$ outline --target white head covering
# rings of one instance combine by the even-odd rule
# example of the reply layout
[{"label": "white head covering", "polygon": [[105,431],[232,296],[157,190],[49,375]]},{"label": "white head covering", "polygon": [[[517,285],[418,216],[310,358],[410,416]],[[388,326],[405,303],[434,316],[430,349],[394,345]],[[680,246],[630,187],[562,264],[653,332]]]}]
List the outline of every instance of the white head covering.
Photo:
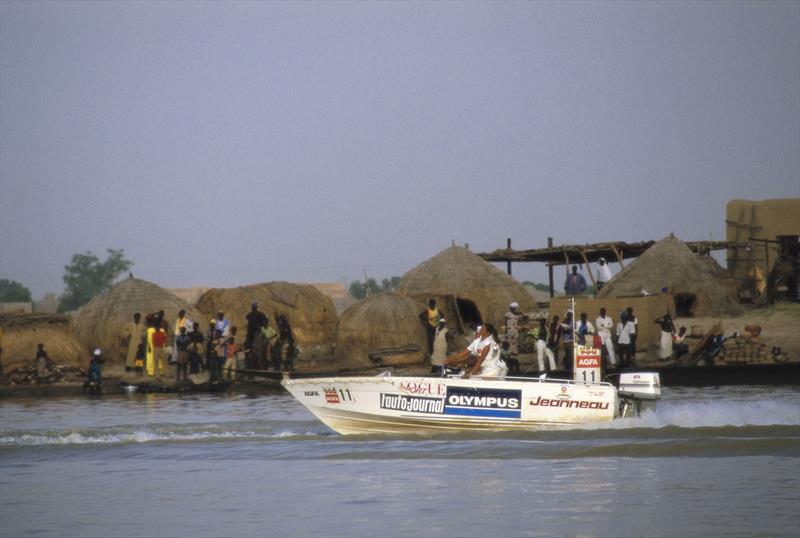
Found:
[{"label": "white head covering", "polygon": [[511,308],[517,308],[519,306],[517,302],[511,302],[509,306]]},{"label": "white head covering", "polygon": [[98,348],[97,347],[94,351],[93,355],[96,356],[100,356],[101,354],[101,350]]}]

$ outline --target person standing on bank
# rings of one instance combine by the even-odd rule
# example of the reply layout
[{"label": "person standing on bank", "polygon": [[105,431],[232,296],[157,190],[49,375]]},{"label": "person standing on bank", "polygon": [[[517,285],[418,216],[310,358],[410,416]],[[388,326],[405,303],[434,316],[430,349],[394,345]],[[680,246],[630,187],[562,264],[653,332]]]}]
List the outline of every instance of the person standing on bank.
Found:
[{"label": "person standing on bank", "polygon": [[558,365],[559,346],[560,347],[563,335],[563,329],[560,323],[560,319],[558,315],[554,315],[551,322],[548,336],[547,347],[553,352],[556,365]]},{"label": "person standing on bank", "polygon": [[261,327],[267,323],[267,316],[262,312],[258,310],[258,303],[254,301],[251,305],[251,310],[246,316],[247,325],[244,346],[246,367],[252,369],[258,367],[258,362],[252,351],[254,340]]},{"label": "person standing on bank", "polygon": [[49,375],[49,364],[50,360],[48,355],[44,348],[44,344],[40,342],[37,346],[36,360],[37,366],[37,377],[40,381],[45,378]]},{"label": "person standing on bank", "polygon": [[142,340],[143,332],[145,328],[143,323],[141,323],[141,314],[137,311],[133,316],[133,321],[127,324],[124,329],[123,336],[126,342],[127,346],[125,368],[126,372],[133,370],[137,352]]},{"label": "person standing on bank", "polygon": [[632,362],[636,360],[637,341],[638,325],[638,321],[634,313],[634,309],[631,307],[627,307],[626,314],[627,321],[630,325],[630,339],[629,358]]},{"label": "person standing on bank", "polygon": [[597,291],[600,291],[611,279],[613,275],[612,274],[609,266],[605,258],[601,257],[598,261],[598,266]]},{"label": "person standing on bank", "polygon": [[181,378],[181,372],[185,380],[188,380],[188,370],[190,337],[187,333],[187,326],[182,326],[178,335],[175,339],[173,352],[177,358],[176,375],[176,380],[179,382]]},{"label": "person standing on bank", "polygon": [[446,321],[444,318],[440,318],[435,334],[433,348],[433,352],[431,356],[431,373],[441,373],[442,366],[447,357],[447,340],[448,330],[446,325]]},{"label": "person standing on bank", "polygon": [[172,351],[171,362],[178,362],[177,339],[181,333],[181,329],[184,328],[187,334],[193,326],[193,322],[185,317],[186,313],[185,309],[181,309],[178,314],[178,317],[174,323],[172,339]]},{"label": "person standing on bank", "polygon": [[537,357],[539,372],[543,372],[546,371],[544,359],[544,355],[546,355],[549,361],[550,371],[556,370],[556,361],[552,350],[548,346],[548,333],[545,318],[540,318],[539,323],[538,330],[535,335],[537,339],[536,342]]},{"label": "person standing on bank", "polygon": [[224,314],[221,310],[217,315],[217,318],[215,322],[215,329],[221,332],[222,338],[226,339],[230,337],[230,321],[225,318]]},{"label": "person standing on bank", "polygon": [[572,273],[568,275],[565,281],[564,289],[567,296],[574,296],[579,295],[585,291],[587,287],[585,279],[578,271],[578,267],[574,264],[572,267]]},{"label": "person standing on bank", "polygon": [[654,323],[659,324],[661,331],[660,343],[658,357],[663,360],[671,358],[673,350],[673,336],[675,332],[675,328],[670,314],[667,312],[666,314],[656,319]]},{"label": "person standing on bank", "polygon": [[612,368],[616,367],[616,358],[614,350],[614,345],[612,337],[612,330],[614,326],[614,323],[612,318],[606,314],[606,310],[604,307],[600,309],[600,314],[596,319],[596,324],[597,335],[601,338],[609,364]]},{"label": "person standing on bank", "polygon": [[426,329],[427,340],[428,344],[428,351],[429,355],[433,355],[433,348],[436,329],[439,323],[439,319],[443,317],[439,309],[437,308],[435,300],[431,298],[428,303],[428,309],[420,313],[420,318]]},{"label": "person standing on bank", "polygon": [[167,359],[166,354],[167,334],[163,326],[158,327],[154,327],[154,332],[152,333],[153,363],[153,367],[156,379],[160,379],[162,376],[166,376],[166,363]]},{"label": "person standing on bank", "polygon": [[620,316],[620,320],[616,328],[620,355],[620,367],[624,367],[630,364],[631,357],[631,335],[634,328],[634,324],[628,320],[628,316],[627,312],[623,311]]},{"label": "person standing on bank", "polygon": [[505,314],[505,339],[509,344],[509,355],[514,358],[518,353],[518,327],[519,321],[522,316],[518,311],[518,302],[513,302],[509,304],[509,309]]}]

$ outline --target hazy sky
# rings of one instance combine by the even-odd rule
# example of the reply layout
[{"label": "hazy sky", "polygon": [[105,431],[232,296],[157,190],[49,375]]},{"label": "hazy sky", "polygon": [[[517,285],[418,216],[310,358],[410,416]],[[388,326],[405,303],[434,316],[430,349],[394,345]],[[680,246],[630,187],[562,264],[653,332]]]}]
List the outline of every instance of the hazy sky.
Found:
[{"label": "hazy sky", "polygon": [[[725,202],[735,198],[760,199],[800,195],[800,2],[767,2],[371,3],[13,2],[0,2],[0,276],[25,283],[38,296],[63,289],[63,267],[76,252],[124,248],[137,276],[167,287],[232,286],[271,280],[306,282],[400,275],[456,241],[480,252],[502,247],[509,236],[518,248],[544,247],[547,235],[562,243],[659,239],[671,232],[686,240],[724,239]],[[544,266],[516,264],[516,277],[544,280]]]}]

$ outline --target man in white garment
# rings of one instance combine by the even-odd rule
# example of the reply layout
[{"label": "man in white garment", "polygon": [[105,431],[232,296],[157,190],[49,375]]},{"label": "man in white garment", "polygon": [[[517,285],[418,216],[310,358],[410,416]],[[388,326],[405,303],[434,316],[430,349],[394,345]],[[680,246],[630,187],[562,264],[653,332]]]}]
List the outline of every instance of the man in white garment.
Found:
[{"label": "man in white garment", "polygon": [[612,279],[612,274],[609,266],[605,258],[601,257],[598,261],[598,267],[597,288],[596,286],[597,291],[601,290],[604,285]]},{"label": "man in white garment", "polygon": [[613,319],[609,316],[607,316],[605,308],[601,308],[595,324],[598,336],[602,339],[602,342],[607,351],[609,363],[612,367],[616,367],[616,359],[614,350],[614,346],[612,338],[612,331],[614,324]]}]

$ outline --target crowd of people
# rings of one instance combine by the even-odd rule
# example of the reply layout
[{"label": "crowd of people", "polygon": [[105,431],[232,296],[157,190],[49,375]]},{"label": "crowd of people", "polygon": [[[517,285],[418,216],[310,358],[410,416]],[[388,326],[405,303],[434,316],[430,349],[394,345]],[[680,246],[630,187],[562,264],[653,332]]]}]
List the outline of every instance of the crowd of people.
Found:
[{"label": "crowd of people", "polygon": [[270,327],[269,318],[259,310],[257,303],[252,303],[251,310],[246,316],[247,328],[244,342],[239,338],[238,330],[221,311],[209,323],[205,331],[201,329],[200,323],[186,318],[186,310],[180,310],[177,319],[171,323],[166,319],[164,310],[142,316],[139,312],[135,313],[132,321],[123,328],[121,336],[126,353],[125,369],[138,375],[158,378],[167,377],[173,366],[177,381],[188,380],[188,375],[208,371],[210,381],[229,380],[235,381],[240,370],[293,370],[295,359],[298,353],[292,329],[286,317],[280,314],[276,318],[276,328]]},{"label": "crowd of people", "polygon": [[[599,315],[592,323],[585,312],[581,313],[578,320],[574,320],[572,311],[568,310],[562,319],[558,314],[549,319],[542,318],[527,332],[528,336],[534,339],[539,372],[550,371],[562,368],[568,371],[572,370],[572,361],[574,344],[599,346],[606,367],[612,369],[629,365],[635,360],[636,338],[638,321],[631,307],[621,312],[617,324],[604,308],[600,308]],[[510,318],[519,316],[513,302],[506,314],[507,323]],[[518,331],[507,332],[505,337],[519,339]]]},{"label": "crowd of people", "polygon": [[[453,355],[448,355],[448,329],[446,320],[432,298],[427,309],[421,313],[420,317],[427,330],[429,351],[431,358],[431,372],[438,372],[448,366],[459,365],[466,368],[469,373],[494,371],[504,369],[512,373],[519,372],[519,349],[522,338],[532,339],[535,343],[538,371],[572,370],[573,349],[576,344],[599,347],[606,368],[615,369],[633,365],[636,357],[638,320],[631,306],[620,312],[617,321],[608,314],[606,308],[601,308],[598,317],[591,321],[584,311],[576,321],[570,309],[562,316],[554,315],[550,318],[541,318],[529,329],[520,325],[524,315],[516,302],[511,302],[504,318],[505,332],[500,337],[492,324],[481,324],[475,330],[475,340],[465,349]],[[670,315],[666,314],[655,321],[663,329],[658,358],[668,359],[674,356],[678,360],[690,350],[685,342],[686,327],[676,329]]]}]

